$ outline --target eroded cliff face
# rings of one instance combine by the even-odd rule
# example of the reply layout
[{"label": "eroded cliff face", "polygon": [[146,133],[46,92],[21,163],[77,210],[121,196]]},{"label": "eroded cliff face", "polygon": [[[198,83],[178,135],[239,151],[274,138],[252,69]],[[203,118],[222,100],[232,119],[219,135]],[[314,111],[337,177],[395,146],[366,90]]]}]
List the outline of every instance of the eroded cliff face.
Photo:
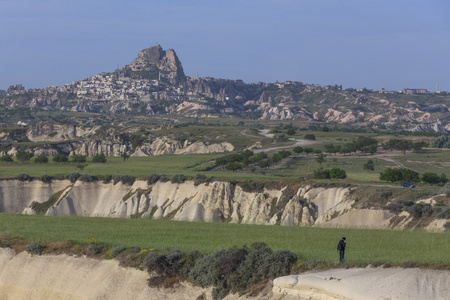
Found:
[{"label": "eroded cliff face", "polygon": [[151,288],[147,285],[148,273],[136,269],[120,267],[117,260],[101,260],[65,255],[54,255],[32,256],[24,252],[16,254],[11,248],[0,248],[0,299],[32,299],[36,300],[63,299],[71,300],[94,299],[153,299],[157,300],[170,299],[211,299],[211,289],[205,289],[183,282],[176,288],[170,289]]},{"label": "eroded cliff face", "polygon": [[16,180],[6,180],[0,182],[0,212],[9,212],[34,214],[33,203],[42,203],[48,201],[51,196],[57,194],[57,198],[46,212],[47,215],[70,215],[112,217],[150,216],[154,218],[171,218],[175,220],[202,221],[208,222],[219,221],[225,221],[236,223],[294,226],[310,224],[314,224],[334,207],[350,203],[347,199],[348,188],[318,189],[303,187],[299,189],[295,195],[288,195],[285,188],[278,190],[265,190],[261,192],[247,192],[237,185],[232,183],[219,181],[197,185],[190,181],[180,184],[176,184],[169,182],[160,182],[150,185],[145,181],[137,181],[131,186],[120,183],[85,183],[78,181],[73,184],[68,181],[53,181],[50,185],[37,180],[30,182],[23,182]]}]

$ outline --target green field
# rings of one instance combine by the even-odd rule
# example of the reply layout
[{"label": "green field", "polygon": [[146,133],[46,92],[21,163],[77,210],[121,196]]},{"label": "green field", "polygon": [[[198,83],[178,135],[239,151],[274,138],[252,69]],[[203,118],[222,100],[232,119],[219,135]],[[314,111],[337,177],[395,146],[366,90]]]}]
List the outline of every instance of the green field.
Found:
[{"label": "green field", "polygon": [[34,216],[13,214],[0,214],[0,230],[32,241],[48,242],[53,241],[73,241],[85,244],[88,237],[97,239],[99,243],[111,247],[119,245],[130,247],[138,246],[158,250],[178,249],[182,251],[198,250],[205,253],[214,251],[224,247],[250,245],[255,242],[264,242],[274,250],[291,250],[304,260],[319,261],[336,261],[338,257],[336,246],[341,236],[346,236],[348,244],[346,255],[347,262],[364,264],[375,263],[399,264],[409,262],[424,265],[450,266],[450,233],[434,233],[423,231],[412,231],[327,228],[270,226],[218,223],[180,222],[167,220],[99,218]]}]

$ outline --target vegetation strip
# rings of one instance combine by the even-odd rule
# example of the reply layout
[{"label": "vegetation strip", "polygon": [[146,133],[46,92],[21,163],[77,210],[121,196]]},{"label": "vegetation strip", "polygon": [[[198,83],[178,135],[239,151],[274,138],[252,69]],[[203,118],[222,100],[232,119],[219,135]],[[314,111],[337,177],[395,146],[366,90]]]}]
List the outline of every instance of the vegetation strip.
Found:
[{"label": "vegetation strip", "polygon": [[22,237],[30,241],[54,242],[59,241],[73,241],[77,243],[84,243],[87,236],[96,238],[100,244],[109,247],[119,246],[148,248],[161,250],[178,249],[184,252],[195,250],[205,253],[210,253],[224,247],[230,247],[242,245],[250,245],[255,242],[263,242],[274,250],[289,250],[305,261],[309,261],[313,266],[319,262],[336,262],[338,257],[335,244],[341,236],[346,236],[348,240],[346,256],[348,263],[361,264],[385,264],[398,265],[407,262],[413,265],[424,265],[450,269],[450,232],[434,233],[416,230],[410,231],[331,228],[296,227],[265,226],[237,224],[215,223],[183,222],[166,220],[101,218],[33,216],[14,214],[1,214],[0,223],[3,232]]}]

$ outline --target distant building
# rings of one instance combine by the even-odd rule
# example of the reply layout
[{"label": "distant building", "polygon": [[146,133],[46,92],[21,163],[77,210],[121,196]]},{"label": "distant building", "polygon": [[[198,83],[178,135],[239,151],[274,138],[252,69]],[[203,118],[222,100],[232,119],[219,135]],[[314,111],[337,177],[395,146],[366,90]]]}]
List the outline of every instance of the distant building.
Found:
[{"label": "distant building", "polygon": [[426,90],[428,89],[404,89],[403,92],[405,94],[411,95],[414,94],[425,94],[430,93]]}]

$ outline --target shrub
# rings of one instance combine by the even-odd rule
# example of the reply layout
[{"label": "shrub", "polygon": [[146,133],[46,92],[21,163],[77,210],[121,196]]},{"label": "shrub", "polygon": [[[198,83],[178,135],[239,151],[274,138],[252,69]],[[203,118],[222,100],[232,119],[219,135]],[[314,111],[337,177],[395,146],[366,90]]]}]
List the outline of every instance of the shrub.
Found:
[{"label": "shrub", "polygon": [[436,215],[436,218],[441,219],[450,219],[450,208],[448,208],[440,212]]},{"label": "shrub", "polygon": [[94,176],[92,176],[88,174],[84,174],[79,177],[79,179],[80,181],[85,182],[93,182],[97,180],[98,179]]},{"label": "shrub", "polygon": [[8,155],[4,155],[0,157],[0,162],[13,162],[13,160],[12,156]]},{"label": "shrub", "polygon": [[56,154],[52,159],[53,162],[68,162],[68,156],[61,154]]},{"label": "shrub", "polygon": [[123,184],[132,185],[134,183],[135,179],[133,176],[127,175],[117,175],[113,177],[114,183],[115,186],[118,182],[121,182]]},{"label": "shrub", "polygon": [[33,179],[30,175],[23,173],[21,175],[20,173],[17,177],[18,180],[21,181],[32,181]]},{"label": "shrub", "polygon": [[85,163],[87,161],[86,156],[82,155],[75,155],[73,156],[72,156],[71,160],[73,161],[71,162],[78,163]]},{"label": "shrub", "polygon": [[93,244],[89,244],[87,250],[93,254],[99,254],[101,251],[101,247],[97,245]]},{"label": "shrub", "polygon": [[147,178],[147,183],[148,185],[155,184],[160,178],[161,177],[157,174],[156,173],[149,175]]},{"label": "shrub", "polygon": [[105,184],[110,183],[113,177],[112,175],[105,175],[103,181]]},{"label": "shrub", "polygon": [[446,222],[444,225],[445,230],[449,230],[450,228],[450,222]]},{"label": "shrub", "polygon": [[105,155],[103,154],[98,154],[94,156],[93,155],[92,162],[95,163],[106,163],[107,160]]},{"label": "shrub", "polygon": [[71,183],[75,183],[79,178],[81,175],[79,173],[75,172],[70,174],[65,175],[65,178],[70,180]]},{"label": "shrub", "polygon": [[426,172],[422,175],[421,179],[424,183],[433,184],[437,184],[441,183],[441,178],[438,174],[431,172]]},{"label": "shrub", "polygon": [[189,273],[190,280],[196,285],[203,287],[213,286],[212,295],[213,299],[222,299],[231,292],[236,293],[243,293],[252,285],[265,279],[270,279],[289,274],[291,268],[297,259],[297,257],[294,253],[283,250],[274,252],[263,243],[254,243],[249,247],[222,249],[198,259],[196,264]]},{"label": "shrub", "polygon": [[52,177],[48,175],[44,175],[40,177],[40,180],[45,183],[51,183],[52,181]]},{"label": "shrub", "polygon": [[173,183],[184,183],[186,181],[187,177],[185,175],[181,174],[177,174],[175,175],[174,175],[171,181]]},{"label": "shrub", "polygon": [[316,138],[314,134],[305,134],[303,138],[305,139],[312,140],[316,140]]},{"label": "shrub", "polygon": [[110,257],[113,258],[120,254],[121,253],[126,250],[126,247],[124,246],[118,246],[114,248],[113,248],[110,253]]},{"label": "shrub", "polygon": [[207,177],[205,175],[201,174],[196,174],[195,178],[194,185],[197,186],[203,183],[207,180]]},{"label": "shrub", "polygon": [[433,212],[433,209],[431,205],[430,204],[418,203],[406,208],[407,212],[411,214],[412,216],[417,218],[430,216]]},{"label": "shrub", "polygon": [[168,175],[162,174],[160,177],[159,181],[164,182],[170,181],[168,180],[170,179],[166,176]]},{"label": "shrub", "polygon": [[262,182],[260,182],[248,180],[249,181],[246,181],[238,184],[245,192],[256,192],[260,193],[264,191],[264,183]]},{"label": "shrub", "polygon": [[48,157],[42,154],[34,158],[34,162],[37,163],[41,164],[44,163],[48,163]]},{"label": "shrub", "polygon": [[23,150],[16,152],[16,158],[21,162],[29,161],[31,159],[32,155],[30,152]]},{"label": "shrub", "polygon": [[25,249],[27,253],[34,255],[41,255],[43,251],[46,247],[46,246],[37,242],[33,242],[32,244],[28,245]]}]

